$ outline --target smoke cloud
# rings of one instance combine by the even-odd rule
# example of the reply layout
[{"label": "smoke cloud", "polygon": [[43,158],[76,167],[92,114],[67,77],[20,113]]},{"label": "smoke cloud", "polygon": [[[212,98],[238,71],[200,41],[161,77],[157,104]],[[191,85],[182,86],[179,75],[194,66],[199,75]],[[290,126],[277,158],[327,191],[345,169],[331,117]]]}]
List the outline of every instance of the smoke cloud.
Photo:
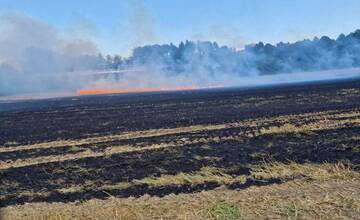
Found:
[{"label": "smoke cloud", "polygon": [[[229,86],[246,86],[257,82],[258,85],[265,84],[296,81],[306,81],[360,76],[359,72],[356,68],[360,67],[360,29],[346,36],[342,34],[335,41],[325,36],[311,40],[305,40],[294,43],[281,43],[274,45],[261,43],[246,46],[242,51],[226,46],[219,46],[217,42],[187,41],[176,46],[172,44],[156,45],[151,45],[135,48],[131,57],[124,60],[121,66],[142,69],[136,73],[124,74],[120,81],[126,81],[125,86],[140,88],[152,88],[156,87],[165,88],[187,85],[198,87]],[[343,72],[339,75],[339,69],[347,69],[348,75]]]},{"label": "smoke cloud", "polygon": [[[63,93],[74,94],[81,89],[123,89],[127,90],[166,89],[227,86],[250,86],[254,85],[341,78],[352,76],[359,76],[360,58],[360,29],[346,36],[342,34],[335,40],[327,37],[316,38],[312,40],[305,40],[294,43],[281,43],[274,45],[261,43],[244,46],[228,30],[215,27],[211,30],[212,36],[230,42],[232,47],[222,46],[215,42],[199,41],[185,41],[176,46],[172,44],[156,45],[145,45],[155,38],[154,25],[155,21],[149,12],[143,4],[131,4],[133,8],[129,18],[129,23],[134,34],[134,45],[144,45],[134,49],[129,57],[121,57],[117,55],[102,56],[93,40],[89,40],[86,35],[76,34],[79,38],[69,36],[45,23],[24,15],[8,15],[0,17],[0,92],[0,96],[40,93]],[[79,23],[86,29],[92,31],[92,24],[85,21]]]},{"label": "smoke cloud", "polygon": [[93,62],[88,58],[97,54],[98,50],[96,46],[93,42],[82,39],[70,39],[62,36],[62,33],[46,24],[24,15],[3,15],[0,19],[0,30],[2,34],[0,36],[0,95],[14,94],[28,92],[43,92],[73,89],[78,86],[78,82],[72,75],[66,72],[78,71],[95,67]]}]

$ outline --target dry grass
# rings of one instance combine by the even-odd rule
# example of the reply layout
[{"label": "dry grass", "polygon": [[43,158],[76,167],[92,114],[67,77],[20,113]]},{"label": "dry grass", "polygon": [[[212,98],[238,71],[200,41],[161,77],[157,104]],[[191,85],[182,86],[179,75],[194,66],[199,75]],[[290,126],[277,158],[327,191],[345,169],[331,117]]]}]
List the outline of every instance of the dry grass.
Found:
[{"label": "dry grass", "polygon": [[[75,140],[63,140],[26,145],[16,145],[19,143],[13,142],[9,142],[8,147],[0,146],[0,152],[8,152],[24,150],[54,148],[67,146],[72,147],[87,144],[92,144],[131,139],[139,138],[152,137],[185,133],[218,130],[237,127],[253,127],[261,129],[262,125],[273,122],[278,122],[284,125],[290,121],[303,121],[305,122],[310,119],[317,121],[311,125],[312,127],[319,123],[323,125],[318,128],[323,127],[328,122],[333,122],[328,125],[334,126],[333,125],[339,122],[343,125],[349,123],[355,123],[360,124],[360,111],[357,109],[350,112],[344,112],[340,113],[336,111],[328,111],[312,113],[308,113],[295,115],[286,115],[269,118],[262,118],[245,120],[237,122],[214,125],[196,125],[185,127],[181,127],[165,129],[155,129],[140,131],[129,132],[120,134],[86,138]],[[338,118],[342,118],[342,120],[335,120]],[[348,120],[345,118],[353,118]]]},{"label": "dry grass", "polygon": [[[328,163],[319,164],[313,163],[300,164],[293,162],[284,163],[274,162],[269,162],[251,167],[251,175],[230,176],[228,170],[215,167],[204,167],[200,170],[189,173],[178,173],[174,175],[163,175],[114,184],[106,183],[96,188],[105,192],[114,189],[123,189],[144,183],[152,187],[165,187],[171,185],[195,185],[210,182],[214,182],[222,186],[212,190],[190,194],[168,195],[162,198],[146,196],[139,198],[116,198],[109,194],[109,198],[105,200],[93,199],[85,202],[67,203],[39,203],[11,206],[0,210],[0,219],[80,219],[221,219],[360,219],[360,173],[351,169],[358,164],[338,163],[334,164]],[[221,140],[246,140],[259,135],[265,135],[308,134],[319,130],[332,129],[360,125],[360,110],[339,113],[332,111],[246,120],[237,122],[218,125],[206,125],[192,126],[173,129],[157,129],[109,136],[88,138],[79,140],[53,142],[31,145],[19,146],[15,143],[8,143],[8,147],[0,147],[0,152],[7,152],[34,149],[54,148],[64,146],[68,146],[75,151],[85,143],[97,143],[118,140],[195,132],[241,127],[251,128],[252,133],[242,133],[221,137],[203,137],[199,139],[193,139],[181,137],[170,142],[163,142],[141,147],[126,145],[109,146],[103,151],[92,151],[74,152],[62,155],[42,156],[11,161],[0,161],[0,178],[2,169],[59,161],[63,161],[89,157],[100,157],[125,152],[153,149],[177,147],[188,144],[197,144],[206,148],[207,143],[215,143]],[[228,186],[234,183],[243,183],[250,179],[261,180],[281,179],[284,183],[258,187],[254,186],[243,190],[231,189]],[[94,186],[94,183],[79,185],[69,185],[57,191],[63,193],[72,193],[81,192]],[[26,191],[21,195],[30,196],[46,196],[48,192],[36,192]],[[67,172],[65,168],[59,166],[59,172]],[[352,136],[351,140],[359,140],[359,136]],[[194,160],[205,159],[194,156]],[[221,160],[215,157],[208,160]]]},{"label": "dry grass", "polygon": [[355,171],[351,170],[351,165],[344,163],[338,163],[334,164],[330,163],[317,164],[311,163],[300,164],[293,162],[286,164],[278,162],[272,162],[264,165],[256,166],[252,168],[251,175],[256,179],[268,179],[273,178],[288,179],[292,177],[303,177],[310,180],[322,181],[337,180],[344,180],[342,179],[351,180],[360,180],[360,173]]},{"label": "dry grass", "polygon": [[352,139],[352,140],[356,141],[360,141],[360,135],[355,135],[357,136],[353,136]]},{"label": "dry grass", "polygon": [[339,95],[355,95],[360,94],[360,89],[356,88],[353,88],[349,89],[343,89],[338,92]]},{"label": "dry grass", "polygon": [[279,135],[283,134],[296,133],[302,133],[307,134],[316,131],[328,129],[334,129],[343,127],[350,124],[355,126],[359,126],[360,124],[360,118],[355,118],[340,120],[330,120],[326,118],[313,123],[305,124],[304,124],[300,126],[296,126],[292,124],[284,124],[280,126],[275,126],[267,128],[261,128],[260,131],[261,134]]},{"label": "dry grass", "polygon": [[7,146],[9,147],[0,146],[0,152],[8,152],[21,150],[40,149],[52,148],[68,146],[71,147],[77,146],[85,144],[92,144],[106,142],[122,140],[133,139],[138,138],[153,137],[165,135],[178,134],[190,132],[213,130],[223,129],[228,126],[225,124],[221,124],[219,125],[196,125],[185,127],[181,127],[165,129],[153,129],[141,131],[137,131],[124,133],[115,135],[111,135],[95,137],[86,138],[75,140],[62,140],[58,141],[46,142],[38,144],[25,145],[17,146]]},{"label": "dry grass", "polygon": [[135,180],[134,183],[139,184],[147,184],[151,186],[156,186],[177,185],[190,184],[194,185],[209,182],[215,182],[219,184],[230,184],[234,182],[243,182],[246,180],[246,176],[241,176],[233,177],[225,173],[225,170],[219,168],[211,167],[203,167],[200,171],[188,173],[181,173],[174,175],[163,175],[159,177],[149,177],[139,180]]},{"label": "dry grass", "polygon": [[[116,135],[99,137],[88,138],[84,139],[67,141],[57,141],[45,143],[30,145],[6,147],[0,147],[0,152],[12,152],[26,150],[53,148],[67,146],[71,149],[77,150],[81,144],[94,144],[103,142],[118,141],[127,139],[151,137],[165,135],[179,134],[189,132],[201,132],[213,130],[218,130],[237,127],[245,127],[254,129],[252,133],[240,133],[225,137],[215,137],[190,140],[183,138],[169,142],[154,144],[146,146],[115,145],[107,147],[104,151],[93,151],[89,149],[77,153],[69,151],[67,154],[60,155],[40,156],[32,158],[27,158],[15,160],[0,161],[0,169],[6,169],[12,167],[20,167],[44,163],[70,160],[89,157],[100,157],[125,152],[138,151],[161,148],[176,147],[188,144],[206,144],[212,142],[217,142],[225,140],[238,140],[249,138],[260,135],[285,135],[290,133],[307,134],[317,131],[327,129],[334,129],[349,126],[360,126],[360,111],[354,109],[354,111],[338,113],[335,111],[331,111],[293,115],[289,115],[270,118],[262,118],[217,125],[200,125],[170,129],[156,129],[145,131],[139,131]],[[264,127],[267,123],[275,123],[281,124],[278,126]],[[303,124],[294,126],[291,122],[302,120]],[[306,123],[307,120],[312,120],[312,123]]]},{"label": "dry grass", "polygon": [[[57,203],[51,204],[47,203],[29,204],[18,206],[13,206],[2,209],[3,219],[48,219],[52,220],[83,219],[198,219],[320,219],[357,219],[360,215],[360,174],[350,169],[350,165],[341,163],[335,164],[326,163],[322,164],[297,164],[292,162],[287,164],[273,162],[252,168],[251,174],[248,178],[266,179],[273,178],[287,178],[294,175],[300,178],[284,183],[258,187],[254,186],[243,190],[232,190],[225,187],[220,187],[213,190],[190,194],[169,195],[162,198],[146,196],[137,199],[133,198],[114,198],[110,194],[108,200],[99,200],[95,199],[80,203]],[[138,180],[133,184],[145,183],[155,186],[161,186],[171,184],[193,184],[200,183],[206,180],[217,181],[224,184],[235,181],[221,169],[207,167],[191,174],[183,174]]]}]

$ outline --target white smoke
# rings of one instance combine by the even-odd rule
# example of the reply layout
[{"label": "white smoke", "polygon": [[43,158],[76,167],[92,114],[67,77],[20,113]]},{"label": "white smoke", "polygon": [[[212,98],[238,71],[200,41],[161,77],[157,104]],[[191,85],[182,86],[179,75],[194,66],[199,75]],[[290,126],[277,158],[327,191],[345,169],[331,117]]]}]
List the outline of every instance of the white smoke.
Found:
[{"label": "white smoke", "polygon": [[0,36],[0,94],[6,94],[37,91],[41,92],[71,89],[79,82],[75,79],[71,79],[72,75],[65,75],[66,72],[79,70],[92,64],[82,62],[80,58],[86,55],[93,55],[98,53],[98,49],[93,42],[83,39],[74,39],[62,37],[62,33],[54,28],[42,22],[25,15],[15,14],[3,15],[0,18],[0,30],[2,34]]},{"label": "white smoke", "polygon": [[[120,74],[106,74],[100,77],[95,77],[89,72],[103,68],[103,58],[98,59],[99,50],[91,37],[87,38],[87,34],[77,33],[72,37],[47,24],[25,15],[13,14],[0,16],[0,91],[0,95],[6,95],[30,93],[40,93],[69,92],[74,95],[80,89],[166,89],[186,87],[249,86],[267,84],[308,81],[359,76],[359,69],[349,69],[344,72],[338,71],[319,71],[307,73],[303,71],[311,63],[310,71],[339,68],[350,68],[354,66],[354,61],[359,62],[355,55],[360,53],[360,45],[354,41],[344,41],[344,45],[352,45],[353,53],[335,54],[330,51],[318,47],[317,41],[297,43],[289,47],[290,56],[302,60],[301,67],[290,63],[287,56],[283,56],[278,59],[274,56],[266,54],[271,45],[260,45],[261,53],[255,53],[244,50],[237,50],[242,46],[239,34],[230,34],[230,29],[214,27],[209,31],[209,37],[223,42],[227,42],[237,49],[220,46],[216,43],[204,42],[188,42],[186,47],[182,45],[156,45],[146,46],[147,42],[156,41],[155,24],[155,19],[142,1],[138,0],[131,0],[129,6],[129,31],[133,36],[131,46],[146,45],[140,48],[135,48],[131,56],[124,60],[120,68],[131,69]],[[83,29],[90,33],[94,30],[93,25],[86,20],[80,19],[78,31]],[[311,56],[303,52],[314,47],[319,55],[316,60],[308,60]],[[262,76],[268,69],[275,67],[280,68],[272,75]],[[291,74],[277,74],[281,73],[292,72]],[[199,39],[206,37],[198,35]]]}]

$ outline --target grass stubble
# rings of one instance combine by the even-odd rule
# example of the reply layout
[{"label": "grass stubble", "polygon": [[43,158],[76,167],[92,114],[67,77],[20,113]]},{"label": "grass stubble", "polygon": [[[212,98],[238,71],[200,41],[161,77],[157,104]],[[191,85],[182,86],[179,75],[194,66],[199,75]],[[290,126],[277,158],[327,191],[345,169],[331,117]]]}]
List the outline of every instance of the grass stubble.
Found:
[{"label": "grass stubble", "polygon": [[[314,163],[310,162],[298,163],[293,161],[281,162],[264,159],[263,163],[249,165],[250,174],[234,175],[230,171],[237,167],[223,168],[211,166],[205,166],[198,170],[188,173],[180,172],[173,175],[167,174],[156,176],[152,176],[112,185],[103,184],[100,188],[107,196],[107,200],[93,199],[68,203],[28,203],[21,205],[12,205],[0,209],[0,219],[37,219],[41,220],[94,219],[209,219],[217,220],[278,219],[360,219],[360,176],[358,164],[352,164],[348,161],[340,161],[336,163]],[[199,125],[181,128],[150,130],[109,136],[88,138],[77,140],[68,140],[28,145],[20,145],[15,142],[9,142],[6,147],[0,147],[0,152],[14,152],[24,150],[55,148],[66,146],[77,148],[84,144],[100,143],[110,141],[178,134],[189,132],[209,131],[243,126],[255,128],[255,132],[227,138],[255,138],[260,136],[283,137],[289,135],[309,135],[319,131],[349,127],[360,127],[360,113],[358,108],[353,111],[340,113],[332,111],[283,116],[272,118],[262,118],[226,124],[212,125]],[[118,198],[110,193],[111,189],[125,188],[138,185],[146,185],[150,187],[158,188],[175,185],[187,185],[194,186],[208,183],[217,183],[217,188],[194,193],[169,194],[163,197],[150,196],[146,194],[140,197]],[[96,157],[137,150],[145,150],[131,146],[111,146],[103,152],[94,152],[90,150],[75,154],[52,156],[0,162],[0,178],[3,171],[12,167],[19,167],[56,161],[63,161],[86,157]],[[63,193],[81,192],[85,187],[73,185],[59,190]],[[169,148],[180,145],[175,143],[160,143],[146,148]],[[267,182],[272,184],[252,185],[242,188],[230,187],[245,184],[250,181]],[[201,147],[214,140],[204,139],[197,142]],[[273,126],[262,126],[275,121],[279,125]],[[351,140],[359,142],[360,136],[354,135]],[[343,90],[346,94],[353,91]],[[271,183],[272,179],[278,181]],[[35,194],[29,191],[29,195]],[[360,148],[357,144],[356,149]]]},{"label": "grass stubble", "polygon": [[[161,198],[145,195],[139,198],[117,198],[109,194],[108,199],[104,200],[93,199],[88,201],[71,203],[38,203],[13,206],[2,209],[2,219],[49,219],[53,220],[68,219],[217,219],[224,219],[228,220],[235,219],[359,219],[360,209],[360,173],[351,169],[351,164],[341,163],[333,164],[329,163],[317,164],[310,163],[300,164],[293,162],[286,163],[272,162],[265,162],[251,168],[251,174],[247,176],[232,177],[219,168],[204,168],[197,172],[186,174],[180,173],[173,176],[147,177],[141,180],[134,180],[132,184],[148,184],[155,187],[173,184],[197,184],[212,181],[222,184],[217,189],[190,194],[171,194]],[[285,181],[278,184],[263,186],[252,186],[243,190],[229,189],[226,185],[238,182],[243,182],[250,178],[257,180],[280,179]]]}]

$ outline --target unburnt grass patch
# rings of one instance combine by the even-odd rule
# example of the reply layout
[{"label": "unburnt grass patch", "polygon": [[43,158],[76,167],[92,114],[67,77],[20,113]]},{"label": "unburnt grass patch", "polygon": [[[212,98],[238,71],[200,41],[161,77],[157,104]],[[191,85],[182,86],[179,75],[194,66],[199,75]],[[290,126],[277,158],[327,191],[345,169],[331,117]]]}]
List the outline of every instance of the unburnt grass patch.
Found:
[{"label": "unburnt grass patch", "polygon": [[[139,198],[117,198],[109,193],[107,200],[99,200],[95,199],[84,202],[70,203],[44,203],[28,204],[20,206],[12,206],[2,209],[3,217],[7,219],[87,219],[200,219],[323,219],[356,219],[360,212],[360,194],[358,190],[360,178],[359,173],[350,169],[348,164],[304,164],[271,162],[252,169],[249,178],[264,180],[270,178],[288,179],[290,175],[297,178],[289,181],[263,186],[253,186],[240,190],[230,189],[226,186],[207,191],[198,192],[190,194],[168,195],[164,197],[150,197],[146,195]],[[213,177],[214,173],[209,171],[201,173],[205,181]],[[186,183],[198,184],[200,180],[195,181],[190,179]],[[216,171],[219,178],[224,176]],[[161,187],[169,183],[161,182]],[[178,180],[177,185],[184,182]],[[144,182],[149,181],[144,178]],[[159,186],[158,182],[154,185]]]}]

